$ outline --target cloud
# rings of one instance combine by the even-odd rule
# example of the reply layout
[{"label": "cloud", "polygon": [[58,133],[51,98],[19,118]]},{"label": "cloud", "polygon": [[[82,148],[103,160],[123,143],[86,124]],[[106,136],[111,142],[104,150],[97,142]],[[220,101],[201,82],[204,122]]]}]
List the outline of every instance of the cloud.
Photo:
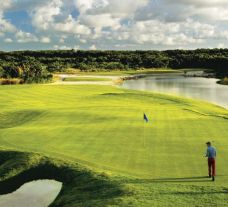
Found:
[{"label": "cloud", "polygon": [[72,47],[71,46],[61,45],[54,45],[53,48],[55,50],[71,50],[72,49],[77,50],[81,47],[78,45],[76,45]]},{"label": "cloud", "polygon": [[97,30],[94,30],[99,32],[102,28],[106,27],[110,27],[111,29],[115,30],[121,27],[120,20],[121,22],[121,18],[115,17],[114,17],[110,14],[101,14],[97,15],[86,15],[80,18],[81,21],[86,25],[91,28],[95,28]]},{"label": "cloud", "polygon": [[92,32],[91,31],[88,27],[84,25],[79,23],[79,21],[77,21],[71,16],[73,15],[69,15],[63,22],[58,22],[54,24],[51,26],[55,31],[59,31],[64,33],[79,34],[83,34],[88,35]]},{"label": "cloud", "polygon": [[43,43],[50,43],[51,41],[52,40],[48,37],[41,37],[40,42]]},{"label": "cloud", "polygon": [[39,40],[35,35],[27,32],[24,32],[20,30],[21,31],[18,31],[15,35],[16,38],[18,43],[25,43],[34,42],[38,42]]},{"label": "cloud", "polygon": [[121,27],[121,21],[125,19],[133,18],[134,14],[135,11],[142,7],[146,6],[149,1],[147,0],[134,0],[134,2],[131,0],[123,0],[125,1],[119,0],[90,0],[86,1],[82,0],[75,0],[75,4],[78,9],[80,14],[79,17],[80,22],[81,22],[85,25],[91,28],[95,28],[95,33],[97,30],[98,34],[103,28],[108,27],[112,29],[112,30],[116,30]]},{"label": "cloud", "polygon": [[10,38],[7,38],[3,40],[5,41],[3,42],[8,43],[12,43],[14,41]]},{"label": "cloud", "polygon": [[96,44],[95,46],[94,44],[90,46],[89,49],[90,50],[97,50]]},{"label": "cloud", "polygon": [[176,23],[178,22],[169,22],[169,23],[158,20],[149,20],[134,22],[120,29],[113,34],[113,39],[115,39],[126,43],[142,45],[147,44],[153,45],[174,46],[185,46],[191,44],[197,44],[205,42],[207,39],[214,38],[218,37],[215,26],[188,19],[186,22]]},{"label": "cloud", "polygon": [[40,6],[34,8],[30,13],[30,14],[32,17],[32,25],[41,30],[46,30],[50,28],[50,23],[51,25],[54,21],[54,18],[55,16],[60,14],[63,3],[61,0],[52,0]]},{"label": "cloud", "polygon": [[228,20],[228,5],[226,0],[200,0],[202,1],[196,0],[162,0],[160,1],[150,1],[147,7],[137,13],[135,18],[139,20],[145,20],[153,18],[159,19],[168,22],[172,21],[177,22],[184,21],[189,18],[196,19],[202,21],[223,21]]},{"label": "cloud", "polygon": [[1,2],[0,7],[0,11],[4,11],[5,9],[9,9],[12,5],[12,1],[10,0],[5,0]]},{"label": "cloud", "polygon": [[[0,5],[0,38],[3,44],[8,43],[12,40],[12,45],[18,43],[26,48],[26,43],[31,43],[31,45],[41,45],[42,48],[69,49],[73,48],[92,49],[111,49],[115,48],[126,49],[154,49],[212,47],[217,47],[221,42],[224,46],[228,44],[228,28],[226,22],[228,19],[228,7],[227,0],[123,0],[39,0],[4,0]],[[21,11],[28,14],[24,23],[17,25],[17,18]],[[17,15],[13,15],[17,10]]]},{"label": "cloud", "polygon": [[70,14],[64,14],[63,16],[64,11],[64,7],[65,5],[63,0],[51,0],[42,5],[38,6],[38,7],[33,9],[30,13],[30,15],[32,19],[32,23],[35,28],[41,31],[57,32],[73,34],[83,34],[87,35],[91,32],[89,28],[86,26],[82,24]]},{"label": "cloud", "polygon": [[221,49],[225,48],[225,44],[223,43],[219,43],[217,46],[217,48],[223,48]]},{"label": "cloud", "polygon": [[169,3],[179,4],[186,5],[192,5],[196,7],[207,7],[222,6],[227,5],[227,1],[225,0],[199,0],[201,1],[197,0],[177,0],[179,1],[171,0],[167,0],[164,2]]},{"label": "cloud", "polygon": [[72,48],[64,45],[60,46],[61,45],[54,45],[53,49],[56,50],[68,50],[72,49]]},{"label": "cloud", "polygon": [[125,1],[119,0],[86,0],[88,1],[82,0],[75,0],[75,4],[79,11],[82,15],[88,14],[90,15],[107,14],[107,13],[111,14],[115,14],[116,17],[130,16],[131,15],[138,9],[147,5],[149,1],[150,0],[133,0],[135,1],[129,0],[123,0]]},{"label": "cloud", "polygon": [[16,27],[4,18],[4,12],[11,7],[11,2],[10,0],[6,0],[2,2],[1,1],[0,8],[0,34],[4,35],[4,34],[8,32],[9,33],[15,32],[16,31]]},{"label": "cloud", "polygon": [[5,33],[9,32],[7,33],[12,33],[16,31],[16,27],[6,20],[4,19],[3,14],[2,16],[0,12],[0,33]]}]

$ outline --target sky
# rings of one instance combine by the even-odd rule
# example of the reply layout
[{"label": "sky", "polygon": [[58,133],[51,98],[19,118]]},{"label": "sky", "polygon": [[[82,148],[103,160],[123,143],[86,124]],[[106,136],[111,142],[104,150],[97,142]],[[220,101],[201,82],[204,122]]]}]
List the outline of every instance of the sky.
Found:
[{"label": "sky", "polygon": [[215,48],[224,48],[228,46],[228,5],[227,0],[1,0],[0,7],[0,50],[6,51],[19,50],[73,49],[90,50],[155,50],[178,49]]}]

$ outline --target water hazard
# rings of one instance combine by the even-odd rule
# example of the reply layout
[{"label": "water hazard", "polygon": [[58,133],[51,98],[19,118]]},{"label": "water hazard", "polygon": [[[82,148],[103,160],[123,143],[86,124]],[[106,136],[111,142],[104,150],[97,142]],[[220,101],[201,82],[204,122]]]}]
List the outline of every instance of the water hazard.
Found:
[{"label": "water hazard", "polygon": [[212,78],[190,77],[185,77],[181,75],[157,75],[155,76],[149,76],[145,78],[134,80],[128,80],[123,83],[122,87],[130,89],[142,90],[146,90],[177,95],[183,96],[196,99],[199,99],[216,104],[226,108],[228,108],[228,86],[222,85],[217,84],[218,79]]}]

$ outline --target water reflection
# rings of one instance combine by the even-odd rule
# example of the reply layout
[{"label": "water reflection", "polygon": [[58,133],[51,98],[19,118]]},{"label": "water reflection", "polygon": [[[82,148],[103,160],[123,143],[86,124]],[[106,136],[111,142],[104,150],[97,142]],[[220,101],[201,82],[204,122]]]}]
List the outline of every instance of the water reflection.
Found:
[{"label": "water reflection", "polygon": [[226,108],[228,108],[228,86],[220,85],[216,83],[217,79],[212,78],[208,79],[209,78],[191,77],[186,77],[179,75],[159,75],[157,76],[149,76],[145,78],[136,80],[128,80],[123,83],[122,87],[130,89],[145,90],[156,91],[156,92],[173,94],[178,95],[185,96],[191,98],[200,99],[217,104]]},{"label": "water reflection", "polygon": [[58,182],[54,180],[37,180],[39,181],[35,181],[27,183],[22,186],[16,191],[10,194],[0,196],[0,207],[46,207],[50,205],[55,199],[59,193],[62,187],[62,183]]}]

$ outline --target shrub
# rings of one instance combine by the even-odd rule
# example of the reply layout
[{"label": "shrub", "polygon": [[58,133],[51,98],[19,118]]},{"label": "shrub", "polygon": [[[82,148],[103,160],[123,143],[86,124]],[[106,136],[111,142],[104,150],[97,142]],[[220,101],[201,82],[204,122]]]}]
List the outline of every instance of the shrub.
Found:
[{"label": "shrub", "polygon": [[21,79],[13,78],[11,79],[0,79],[0,85],[12,85],[23,84],[23,80]]}]

